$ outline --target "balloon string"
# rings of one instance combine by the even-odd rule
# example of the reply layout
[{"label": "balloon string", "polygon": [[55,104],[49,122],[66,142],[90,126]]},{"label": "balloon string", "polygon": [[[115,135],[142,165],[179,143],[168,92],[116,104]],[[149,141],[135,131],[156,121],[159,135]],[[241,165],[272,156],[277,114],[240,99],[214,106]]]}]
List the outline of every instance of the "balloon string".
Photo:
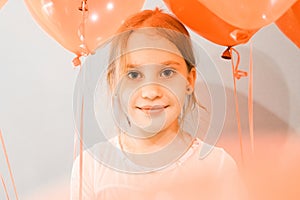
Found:
[{"label": "balloon string", "polygon": [[9,200],[9,196],[8,193],[5,182],[2,175],[0,173],[1,180],[4,190],[4,191],[6,195],[6,199]]},{"label": "balloon string", "polygon": [[[83,130],[84,120],[83,122],[84,116],[84,93],[82,93],[80,118],[80,120],[79,135],[77,129],[75,129],[76,131],[74,137],[74,142],[73,159],[75,160],[77,155],[78,141],[79,139],[79,200],[82,200],[82,191],[83,185],[82,187],[83,181]],[[84,71],[82,71],[83,78],[82,79],[82,92],[84,91],[85,74]],[[80,70],[83,70],[84,70],[81,64],[80,66]]]},{"label": "balloon string", "polygon": [[245,77],[247,76],[247,72],[243,71],[238,69],[240,61],[240,55],[236,49],[232,48],[230,48],[230,54],[232,55],[232,51],[234,51],[237,55],[237,61],[235,66],[235,68],[233,62],[233,57],[231,56],[232,65],[234,68],[233,67],[234,71],[234,77],[239,80],[241,77]]},{"label": "balloon string", "polygon": [[77,156],[77,152],[78,138],[77,134],[78,134],[77,130],[75,130],[74,136],[74,140],[73,155],[73,163],[75,161]]},{"label": "balloon string", "polygon": [[[80,124],[81,128],[80,126],[79,146],[79,199],[82,200],[82,191],[83,169],[83,143],[82,139],[83,133],[82,134],[83,116],[82,118],[83,112],[83,101],[82,103],[81,120]],[[78,132],[76,131],[74,135],[74,139],[73,156],[73,162],[75,161],[77,156],[78,138]]]},{"label": "balloon string", "polygon": [[10,178],[12,182],[14,190],[15,195],[17,200],[18,200],[18,196],[15,183],[14,180],[12,171],[9,161],[7,152],[5,146],[4,140],[2,135],[2,131],[0,129],[0,138],[2,145],[3,150],[6,160],[6,161],[10,175]]},{"label": "balloon string", "polygon": [[[77,155],[78,143],[78,139],[79,141],[79,192],[79,200],[82,200],[82,191],[83,173],[83,128],[84,102],[84,97],[82,93],[81,111],[80,114],[80,121],[79,134],[77,128],[75,128],[74,138],[73,155],[73,163],[76,159]],[[82,73],[83,75],[83,80],[82,89],[85,80],[84,79],[84,73]],[[81,63],[80,65],[80,69],[83,70]]]},{"label": "balloon string", "polygon": [[[237,121],[238,131],[240,147],[240,150],[242,163],[244,163],[243,147],[242,134],[240,118],[240,114],[239,110],[237,93],[236,84],[236,80],[238,80],[242,77],[247,76],[247,72],[242,71],[238,69],[240,61],[240,55],[234,48],[230,48],[231,61],[233,76],[234,86],[234,90],[235,104]],[[234,59],[232,55],[232,52],[236,53],[237,57],[237,61],[235,65],[234,63]]]},{"label": "balloon string", "polygon": [[253,118],[253,60],[252,43],[250,44],[249,67],[249,71],[248,88],[248,109],[249,119],[248,117],[249,123],[249,130],[250,135],[251,149],[253,154],[254,152],[254,135]]},{"label": "balloon string", "polygon": [[84,97],[82,97],[81,113],[80,120],[80,142],[79,157],[80,161],[79,172],[80,176],[78,177],[80,177],[79,182],[80,180],[79,193],[79,199],[82,200],[82,190],[83,174],[83,122],[84,106]]}]

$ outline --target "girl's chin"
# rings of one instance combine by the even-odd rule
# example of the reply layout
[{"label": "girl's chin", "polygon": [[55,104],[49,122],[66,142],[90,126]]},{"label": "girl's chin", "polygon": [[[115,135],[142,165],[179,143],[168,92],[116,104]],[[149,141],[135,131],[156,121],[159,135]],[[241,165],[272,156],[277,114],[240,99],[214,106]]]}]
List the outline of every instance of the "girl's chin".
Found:
[{"label": "girl's chin", "polygon": [[130,133],[129,136],[134,138],[141,139],[145,139],[154,137],[158,134],[160,133],[158,132],[149,130],[149,131],[142,130],[144,131],[139,131],[136,133]]},{"label": "girl's chin", "polygon": [[165,129],[165,125],[164,123],[156,124],[151,123],[153,124],[148,123],[150,124],[137,125],[139,124],[137,124],[135,129],[137,130],[135,132],[139,133],[140,131],[141,135],[150,135],[148,134],[152,135],[157,134],[163,130]]},{"label": "girl's chin", "polygon": [[159,109],[152,111],[151,110],[151,114],[148,114],[148,112],[141,111],[140,109],[134,110],[134,112],[129,115],[130,120],[132,127],[133,128],[139,130],[143,132],[148,132],[153,134],[158,133],[165,129],[171,124],[174,122],[178,122],[177,119],[176,114],[179,114],[176,112],[171,112],[172,110],[168,108],[163,108],[165,109]]},{"label": "girl's chin", "polygon": [[150,116],[140,115],[141,116],[136,116],[135,118],[131,120],[131,124],[135,127],[136,127],[142,131],[149,132],[159,132],[166,127],[167,120],[165,116],[158,116],[154,117]]}]

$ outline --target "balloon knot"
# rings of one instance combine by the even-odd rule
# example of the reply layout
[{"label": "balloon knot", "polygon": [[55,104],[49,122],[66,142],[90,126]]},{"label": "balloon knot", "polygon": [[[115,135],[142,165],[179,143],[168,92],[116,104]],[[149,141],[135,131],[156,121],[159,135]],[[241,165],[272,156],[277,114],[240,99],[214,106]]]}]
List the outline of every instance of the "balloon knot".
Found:
[{"label": "balloon knot", "polygon": [[230,60],[232,56],[231,53],[230,48],[231,50],[231,46],[228,46],[227,48],[223,53],[221,57],[224,59],[226,59]]},{"label": "balloon knot", "polygon": [[80,56],[76,56],[78,57],[74,58],[72,62],[75,68],[76,68],[81,65],[81,63]]}]

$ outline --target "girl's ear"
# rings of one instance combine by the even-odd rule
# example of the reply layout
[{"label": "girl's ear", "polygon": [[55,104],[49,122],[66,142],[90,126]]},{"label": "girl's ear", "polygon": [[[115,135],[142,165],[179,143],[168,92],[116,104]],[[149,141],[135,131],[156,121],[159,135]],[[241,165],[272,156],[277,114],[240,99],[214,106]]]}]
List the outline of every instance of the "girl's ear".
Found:
[{"label": "girl's ear", "polygon": [[188,82],[189,87],[193,88],[191,89],[194,90],[194,86],[196,81],[196,73],[197,75],[195,67],[193,67],[188,74],[187,80]]}]

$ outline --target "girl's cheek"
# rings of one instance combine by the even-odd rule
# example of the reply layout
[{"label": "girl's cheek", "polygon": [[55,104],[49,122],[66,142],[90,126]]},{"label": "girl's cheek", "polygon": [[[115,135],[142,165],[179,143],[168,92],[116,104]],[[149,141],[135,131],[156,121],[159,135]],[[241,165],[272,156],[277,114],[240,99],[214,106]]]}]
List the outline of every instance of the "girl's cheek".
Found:
[{"label": "girl's cheek", "polygon": [[123,90],[121,94],[122,104],[123,109],[127,114],[128,112],[128,110],[135,105],[139,95],[138,94],[138,90],[132,89],[133,90],[129,89],[126,89],[128,90]]},{"label": "girl's cheek", "polygon": [[175,98],[178,103],[183,104],[186,94],[186,90],[187,80],[183,78],[182,77],[168,81],[166,81],[163,83],[162,84],[167,91],[172,97],[173,95],[173,99]]}]

